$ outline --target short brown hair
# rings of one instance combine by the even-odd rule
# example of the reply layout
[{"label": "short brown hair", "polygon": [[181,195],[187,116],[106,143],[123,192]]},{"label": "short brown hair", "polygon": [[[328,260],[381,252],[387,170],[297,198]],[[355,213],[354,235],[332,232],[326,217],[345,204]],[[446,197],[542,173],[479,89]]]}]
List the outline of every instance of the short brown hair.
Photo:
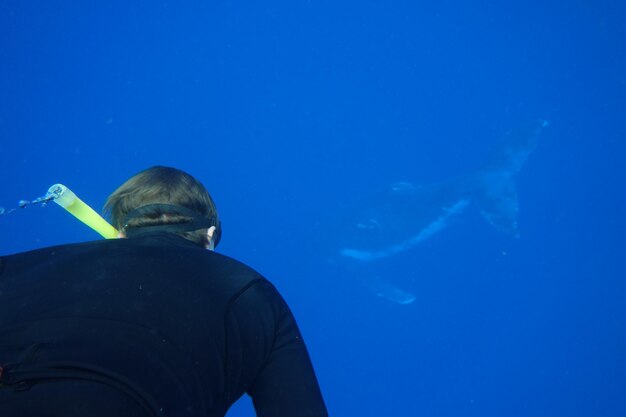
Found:
[{"label": "short brown hair", "polygon": [[[192,176],[181,170],[174,168],[162,166],[154,166],[138,173],[125,182],[109,196],[105,204],[104,209],[109,216],[114,226],[120,231],[126,226],[137,227],[183,223],[193,220],[188,217],[177,213],[165,213],[157,211],[143,216],[133,218],[128,221],[128,225],[123,224],[127,215],[132,211],[140,207],[152,204],[166,204],[180,206],[194,211],[202,216],[215,221],[216,229],[213,236],[215,247],[221,238],[221,226],[213,200],[203,184]],[[207,234],[207,228],[195,231],[176,233],[198,244],[204,246],[208,245]]]}]

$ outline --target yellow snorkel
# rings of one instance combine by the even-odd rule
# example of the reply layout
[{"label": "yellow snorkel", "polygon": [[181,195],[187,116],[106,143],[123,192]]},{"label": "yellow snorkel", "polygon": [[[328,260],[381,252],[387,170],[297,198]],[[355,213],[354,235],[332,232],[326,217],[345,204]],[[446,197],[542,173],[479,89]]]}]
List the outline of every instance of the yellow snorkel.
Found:
[{"label": "yellow snorkel", "polygon": [[55,184],[49,188],[46,197],[47,201],[52,200],[70,213],[82,222],[107,239],[118,238],[118,231],[95,211],[76,196],[72,191],[62,184]]}]

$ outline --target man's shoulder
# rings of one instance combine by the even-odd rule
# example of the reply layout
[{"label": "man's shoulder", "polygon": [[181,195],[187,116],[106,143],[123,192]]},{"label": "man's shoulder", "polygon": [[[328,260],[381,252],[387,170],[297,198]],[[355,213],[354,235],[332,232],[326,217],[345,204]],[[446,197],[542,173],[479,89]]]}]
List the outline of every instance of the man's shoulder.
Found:
[{"label": "man's shoulder", "polygon": [[191,274],[220,276],[242,283],[257,279],[264,279],[257,271],[242,262],[231,257],[208,250],[180,238],[168,238],[162,239],[121,239],[101,240],[52,246],[8,255],[0,257],[0,272],[9,270],[14,271],[35,268],[39,265],[45,266],[84,265],[94,264],[108,270],[141,269],[156,273],[177,270]]},{"label": "man's shoulder", "polygon": [[39,259],[44,260],[51,261],[58,255],[84,252],[102,245],[105,241],[100,240],[94,241],[76,243],[62,244],[33,249],[26,251],[7,254],[0,256],[0,265],[7,265],[26,262],[26,263],[31,264]]}]

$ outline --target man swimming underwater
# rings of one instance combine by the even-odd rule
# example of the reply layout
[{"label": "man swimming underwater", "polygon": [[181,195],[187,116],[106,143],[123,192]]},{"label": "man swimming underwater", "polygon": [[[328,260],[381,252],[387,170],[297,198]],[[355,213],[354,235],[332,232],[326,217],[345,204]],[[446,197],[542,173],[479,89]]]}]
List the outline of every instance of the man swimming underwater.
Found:
[{"label": "man swimming underwater", "polygon": [[257,416],[328,416],[306,347],[290,310],[272,284],[247,266],[212,251],[221,238],[221,226],[214,203],[203,185],[190,175],[174,168],[152,167],[129,179],[110,196],[105,206],[123,238],[52,247],[0,258],[0,416],[18,417],[224,416],[231,405],[245,393],[251,395]]}]

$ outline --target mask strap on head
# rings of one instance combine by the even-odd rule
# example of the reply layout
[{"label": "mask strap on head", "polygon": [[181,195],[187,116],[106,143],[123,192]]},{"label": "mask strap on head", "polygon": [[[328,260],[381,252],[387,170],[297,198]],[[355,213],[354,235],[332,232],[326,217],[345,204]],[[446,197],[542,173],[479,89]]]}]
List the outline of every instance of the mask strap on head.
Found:
[{"label": "mask strap on head", "polygon": [[[206,228],[207,229],[213,226],[217,226],[218,221],[214,218],[210,219],[193,210],[181,206],[166,204],[149,204],[133,210],[125,216],[122,229],[128,238],[151,232],[168,232],[173,233],[188,232]],[[128,224],[132,219],[153,215],[163,215],[165,214],[178,214],[193,219],[190,221],[181,223],[169,224],[163,224],[133,227]]]}]

